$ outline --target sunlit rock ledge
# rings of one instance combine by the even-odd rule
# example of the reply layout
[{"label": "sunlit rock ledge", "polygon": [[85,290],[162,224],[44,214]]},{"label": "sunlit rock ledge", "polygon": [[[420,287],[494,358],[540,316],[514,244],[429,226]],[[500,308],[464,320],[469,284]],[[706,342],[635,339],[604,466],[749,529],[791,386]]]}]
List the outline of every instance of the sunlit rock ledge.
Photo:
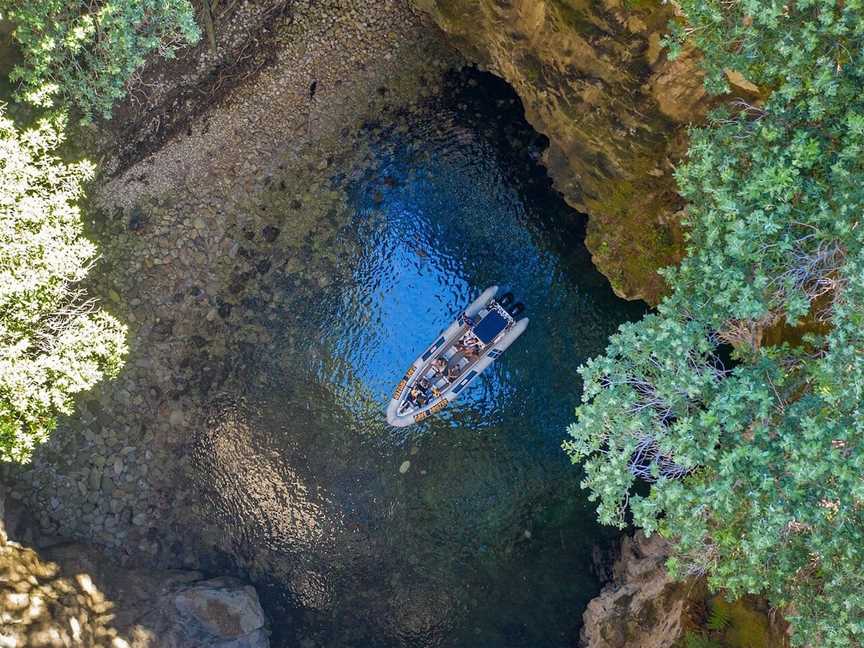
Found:
[{"label": "sunlit rock ledge", "polygon": [[516,0],[506,3],[489,0],[413,0],[428,13],[467,57],[507,80],[523,100],[528,121],[551,140],[544,161],[557,188],[571,205],[590,214],[587,242],[597,268],[607,276],[619,296],[656,303],[666,287],[656,270],[679,261],[684,242],[679,222],[683,204],[676,190],[672,169],[686,149],[686,126],[703,118],[708,105],[695,55],[687,52],[675,61],[669,61],[660,43],[674,8],[657,0]]},{"label": "sunlit rock ledge", "polygon": [[694,576],[678,582],[668,574],[665,565],[670,549],[669,543],[658,535],[647,537],[640,531],[632,537],[623,537],[619,556],[612,569],[612,578],[589,604],[583,616],[580,644],[584,648],[682,648],[703,639],[706,645],[721,645],[727,648],[785,648],[788,644],[788,625],[776,611],[771,611],[766,602],[755,597],[747,597],[730,602],[720,593],[710,594],[705,578]]},{"label": "sunlit rock ledge", "polygon": [[0,645],[8,648],[84,646],[92,648],[166,648],[180,646],[188,648],[266,648],[269,644],[267,623],[254,588],[235,578],[209,578],[195,571],[127,569],[113,563],[96,546],[41,538],[48,545],[38,549],[9,539],[8,535],[16,537],[22,515],[10,512],[8,526],[0,492]]}]

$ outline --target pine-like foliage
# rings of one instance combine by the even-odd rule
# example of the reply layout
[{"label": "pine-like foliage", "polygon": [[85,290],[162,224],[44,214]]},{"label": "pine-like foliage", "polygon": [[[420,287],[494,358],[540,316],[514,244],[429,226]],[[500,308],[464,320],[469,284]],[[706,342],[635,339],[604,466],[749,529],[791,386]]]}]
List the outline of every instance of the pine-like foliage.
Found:
[{"label": "pine-like foliage", "polygon": [[[864,11],[861,0],[680,0],[687,21],[674,27],[673,46],[687,37],[703,51],[709,89],[724,90],[727,70],[735,69],[765,90],[766,100],[734,102],[712,115],[708,126],[692,130],[689,156],[677,173],[681,192],[688,200],[689,253],[679,267],[665,271],[673,292],[652,316],[621,329],[603,356],[582,367],[586,388],[566,448],[575,462],[586,460],[586,480],[604,522],[622,523],[628,506],[637,524],[673,539],[676,552],[669,565],[677,573],[707,573],[710,583],[735,595],[755,593],[786,609],[797,643],[833,648],[861,645],[864,629],[864,409],[864,192]],[[804,324],[811,332],[801,343],[770,346],[764,342],[769,328]],[[721,342],[733,345],[735,363],[720,364],[717,348]],[[647,497],[631,495],[636,478],[652,483]]]},{"label": "pine-like foliage", "polygon": [[75,203],[81,193],[81,182],[93,173],[89,162],[66,165],[51,154],[61,140],[58,129],[44,120],[30,130],[19,132],[0,110],[0,461],[26,462],[37,444],[45,440],[54,423],[56,414],[70,414],[73,395],[92,386],[104,376],[117,373],[125,350],[125,328],[86,297],[80,286],[95,256],[94,245],[82,236],[81,218]]}]

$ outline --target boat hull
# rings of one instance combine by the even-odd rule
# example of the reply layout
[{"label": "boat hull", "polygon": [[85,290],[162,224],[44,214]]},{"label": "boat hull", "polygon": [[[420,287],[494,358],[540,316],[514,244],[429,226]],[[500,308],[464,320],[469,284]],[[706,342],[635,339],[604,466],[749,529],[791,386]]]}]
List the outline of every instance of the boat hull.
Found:
[{"label": "boat hull", "polygon": [[499,290],[498,286],[492,286],[485,291],[446,329],[437,337],[435,342],[420,355],[409,368],[394,390],[387,409],[387,422],[394,427],[404,427],[422,421],[440,411],[455,400],[471,382],[500,357],[503,352],[525,331],[530,321],[526,318],[518,320],[497,340],[483,351],[482,355],[462,374],[423,407],[404,414],[399,413],[400,408],[405,401],[407,394],[441,351],[454,343],[467,329],[463,319],[463,315],[473,318],[496,297]]}]

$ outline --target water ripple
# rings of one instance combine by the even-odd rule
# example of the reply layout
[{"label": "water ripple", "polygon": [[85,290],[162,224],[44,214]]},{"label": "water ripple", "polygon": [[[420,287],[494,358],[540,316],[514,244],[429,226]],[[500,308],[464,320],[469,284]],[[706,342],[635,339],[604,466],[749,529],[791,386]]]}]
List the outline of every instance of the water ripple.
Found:
[{"label": "water ripple", "polygon": [[[271,326],[275,347],[252,362],[242,401],[219,404],[195,455],[196,466],[218,485],[209,504],[223,529],[250,559],[246,565],[259,581],[270,584],[263,599],[276,620],[274,643],[288,645],[305,638],[315,645],[410,648],[479,646],[516,648],[572,645],[583,607],[599,585],[591,572],[591,546],[604,537],[578,485],[580,471],[570,466],[558,447],[579,395],[578,364],[603,349],[607,337],[621,321],[641,315],[641,306],[620,302],[592,266],[583,244],[584,218],[566,207],[536,163],[544,142],[526,126],[511,91],[488,76],[468,72],[423,112],[365,135],[372,168],[344,170],[348,226],[334,238],[334,256],[350,251],[350,278],[303,300],[294,326]],[[531,323],[526,333],[441,416],[399,432],[385,425],[384,412],[391,390],[405,369],[470,300],[492,283],[510,286],[527,305]]]}]

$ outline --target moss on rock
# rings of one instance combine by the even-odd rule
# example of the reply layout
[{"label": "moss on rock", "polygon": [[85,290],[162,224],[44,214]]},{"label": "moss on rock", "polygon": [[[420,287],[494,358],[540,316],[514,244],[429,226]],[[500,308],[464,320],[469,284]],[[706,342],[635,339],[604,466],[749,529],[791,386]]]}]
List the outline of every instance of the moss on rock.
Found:
[{"label": "moss on rock", "polygon": [[666,288],[656,269],[679,261],[684,246],[678,216],[683,205],[673,180],[673,167],[686,148],[686,124],[701,119],[707,107],[695,56],[684,56],[674,62],[668,60],[658,44],[674,9],[655,0],[524,0],[502,3],[491,0],[415,0],[416,4],[429,13],[467,57],[509,81],[522,99],[528,121],[551,140],[543,162],[568,203],[591,216],[587,242],[595,263],[620,296],[656,303]]}]

